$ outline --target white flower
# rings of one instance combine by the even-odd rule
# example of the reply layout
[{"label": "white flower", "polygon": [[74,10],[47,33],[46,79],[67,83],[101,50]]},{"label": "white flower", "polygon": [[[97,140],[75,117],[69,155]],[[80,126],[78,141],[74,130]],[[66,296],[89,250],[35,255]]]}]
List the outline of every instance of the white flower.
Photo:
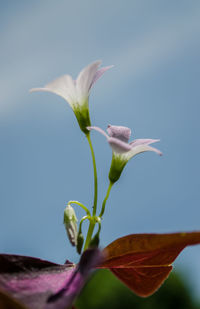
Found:
[{"label": "white flower", "polygon": [[116,126],[108,125],[107,130],[108,134],[100,128],[93,126],[87,127],[88,130],[95,130],[99,132],[105,136],[108,142],[112,149],[113,153],[112,161],[109,176],[110,181],[114,183],[118,180],[124,167],[129,160],[136,155],[143,152],[150,151],[156,152],[157,154],[162,155],[162,153],[157,149],[148,145],[159,141],[159,139],[136,139],[129,143],[129,139],[131,135],[131,131],[129,128],[122,126]]},{"label": "white flower", "polygon": [[69,104],[73,110],[75,114],[81,129],[84,133],[88,134],[87,126],[90,126],[90,121],[88,101],[89,97],[90,91],[95,82],[102,76],[104,72],[113,66],[104,67],[99,69],[101,61],[96,61],[83,69],[79,74],[76,80],[73,80],[70,75],[65,75],[60,77],[41,88],[34,88],[30,90],[32,92],[41,91],[54,93],[60,96],[66,100]]}]

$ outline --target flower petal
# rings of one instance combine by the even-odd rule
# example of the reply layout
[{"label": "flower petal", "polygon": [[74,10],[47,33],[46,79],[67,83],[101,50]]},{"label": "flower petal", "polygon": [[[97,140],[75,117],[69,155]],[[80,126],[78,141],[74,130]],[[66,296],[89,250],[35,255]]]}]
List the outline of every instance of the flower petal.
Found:
[{"label": "flower petal", "polygon": [[131,133],[131,130],[127,127],[122,126],[118,126],[108,125],[107,131],[110,137],[118,138],[119,139],[124,142],[128,143]]},{"label": "flower petal", "polygon": [[132,148],[131,147],[128,143],[124,142],[118,138],[110,137],[108,139],[108,143],[109,143],[113,151],[114,152],[118,154],[123,154],[131,151]]},{"label": "flower petal", "polygon": [[162,152],[161,152],[157,149],[153,147],[146,145],[140,144],[142,145],[135,146],[137,147],[132,147],[132,148],[129,152],[124,154],[124,158],[125,156],[127,160],[129,160],[134,156],[140,153],[148,151],[152,151],[155,152],[161,156],[162,154]]},{"label": "flower petal", "polygon": [[41,91],[54,93],[64,98],[70,105],[73,109],[73,105],[77,103],[77,97],[76,92],[75,83],[71,76],[69,75],[64,75],[49,83],[42,88],[34,88],[29,91],[32,92]]},{"label": "flower petal", "polygon": [[91,130],[95,130],[103,135],[108,139],[109,139],[109,137],[106,133],[105,131],[98,127],[94,126],[89,126],[86,128],[90,131]]},{"label": "flower petal", "polygon": [[90,88],[91,88],[98,79],[109,69],[113,67],[113,65],[109,65],[111,66],[107,66],[99,69],[96,73],[94,77]]},{"label": "flower petal", "polygon": [[129,144],[133,147],[140,145],[147,145],[157,142],[161,141],[158,139],[136,139],[134,140]]},{"label": "flower petal", "polygon": [[79,74],[76,81],[76,88],[77,92],[78,100],[80,104],[85,101],[85,99],[89,96],[89,92],[93,82],[93,80],[98,70],[98,68],[101,63],[101,61],[97,61],[93,63],[84,68]]}]

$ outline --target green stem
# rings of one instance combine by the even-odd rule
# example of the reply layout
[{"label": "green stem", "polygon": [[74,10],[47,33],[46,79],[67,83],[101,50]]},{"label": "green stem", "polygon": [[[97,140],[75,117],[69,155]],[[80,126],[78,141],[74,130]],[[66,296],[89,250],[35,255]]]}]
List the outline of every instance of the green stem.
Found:
[{"label": "green stem", "polygon": [[[91,140],[90,135],[90,133],[86,134],[86,136],[90,147],[92,158],[93,163],[94,177],[94,193],[93,210],[93,219],[96,214],[97,205],[98,187],[97,176],[97,172],[96,165],[95,156]],[[90,220],[90,222],[86,239],[84,249],[85,250],[87,249],[91,240],[93,232],[95,225],[96,222],[94,220]]]},{"label": "green stem", "polygon": [[99,216],[101,218],[103,216],[105,209],[106,203],[110,193],[110,191],[113,185],[113,182],[110,182],[109,185],[106,195],[102,204],[102,207],[101,212]]},{"label": "green stem", "polygon": [[91,240],[93,232],[95,226],[95,222],[92,220],[91,219],[90,223],[86,239],[84,249],[84,251],[87,249]]},{"label": "green stem", "polygon": [[85,210],[88,216],[90,216],[90,212],[86,206],[85,206],[81,203],[77,201],[72,201],[74,200],[70,201],[69,200],[68,205],[75,204],[79,205],[81,208]]},{"label": "green stem", "polygon": [[79,226],[79,230],[78,234],[81,233],[82,233],[82,225],[83,221],[87,220],[88,218],[90,221],[90,216],[84,216],[81,220]]},{"label": "green stem", "polygon": [[[95,157],[93,148],[90,136],[90,133],[86,134],[86,136],[90,147],[92,158],[93,163],[94,177],[94,194],[93,211],[93,216],[95,216],[96,215],[97,201],[98,190],[97,185],[97,173]],[[89,233],[89,230],[88,231]]]},{"label": "green stem", "polygon": [[97,233],[100,234],[101,228],[101,220],[100,220],[97,222],[99,225]]}]

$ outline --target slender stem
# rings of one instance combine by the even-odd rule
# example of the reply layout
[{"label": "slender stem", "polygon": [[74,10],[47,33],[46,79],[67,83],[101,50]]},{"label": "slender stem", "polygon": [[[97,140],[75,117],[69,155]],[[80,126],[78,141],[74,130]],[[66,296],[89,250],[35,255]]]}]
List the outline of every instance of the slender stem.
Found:
[{"label": "slender stem", "polygon": [[100,220],[97,222],[99,225],[97,233],[100,234],[101,228],[101,220]]},{"label": "slender stem", "polygon": [[81,220],[79,226],[79,230],[78,235],[81,231],[82,233],[82,225],[83,221],[87,220],[88,218],[90,221],[90,217],[88,216],[84,216]]},{"label": "slender stem", "polygon": [[[97,189],[97,173],[95,157],[93,148],[90,136],[90,133],[86,134],[86,136],[90,147],[92,158],[93,163],[94,177],[94,194],[93,211],[93,216],[97,215],[96,214],[97,202],[98,187]],[[88,231],[89,233],[89,230]]]},{"label": "slender stem", "polygon": [[83,221],[88,220],[86,219],[90,220],[91,217],[87,216],[84,216],[81,220],[80,222],[78,232],[78,236],[81,232],[82,234],[82,227]]},{"label": "slender stem", "polygon": [[87,215],[91,216],[90,215],[90,212],[86,206],[85,206],[81,203],[77,201],[72,201],[74,200],[70,201],[69,200],[68,205],[72,204],[76,204],[80,206],[80,207],[86,211]]},{"label": "slender stem", "polygon": [[106,203],[110,193],[111,187],[112,189],[113,183],[111,182],[110,181],[109,185],[106,195],[102,204],[102,207],[101,212],[99,216],[101,218],[103,216],[105,209]]},{"label": "slender stem", "polygon": [[84,251],[87,249],[91,240],[93,232],[95,226],[95,222],[92,220],[91,219],[90,223],[86,239],[84,249]]},{"label": "slender stem", "polygon": [[[97,173],[96,165],[95,156],[91,140],[90,135],[90,133],[86,134],[86,136],[90,147],[92,158],[93,163],[94,177],[94,193],[93,210],[93,218],[96,214],[97,202],[98,190]],[[90,222],[86,239],[84,249],[85,250],[87,249],[91,240],[93,232],[95,225],[96,222],[94,220],[90,220]]]}]

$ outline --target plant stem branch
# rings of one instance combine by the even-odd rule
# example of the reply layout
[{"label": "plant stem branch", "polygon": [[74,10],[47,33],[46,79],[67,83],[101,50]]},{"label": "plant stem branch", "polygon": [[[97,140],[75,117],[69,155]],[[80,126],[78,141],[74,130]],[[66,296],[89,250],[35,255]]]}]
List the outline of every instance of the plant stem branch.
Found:
[{"label": "plant stem branch", "polygon": [[81,220],[79,226],[79,230],[78,234],[82,232],[82,225],[83,221],[88,220],[86,219],[90,220],[90,217],[88,216],[84,216]]},{"label": "plant stem branch", "polygon": [[102,204],[102,207],[101,212],[99,216],[101,218],[103,216],[105,209],[106,203],[110,193],[111,189],[113,185],[113,184],[111,181],[109,184],[109,187],[108,187],[106,195]]},{"label": "plant stem branch", "polygon": [[92,236],[95,225],[95,223],[92,219],[90,222],[88,231],[85,243],[84,250],[85,251],[88,247],[90,243]]},{"label": "plant stem branch", "polygon": [[68,204],[69,205],[74,204],[78,205],[83,209],[86,211],[87,215],[91,216],[90,215],[90,212],[86,206],[81,203],[77,201],[71,200],[73,201],[69,201]]},{"label": "plant stem branch", "polygon": [[97,201],[98,190],[97,185],[98,185],[97,180],[97,173],[95,157],[93,148],[90,136],[90,133],[86,134],[86,136],[90,147],[92,158],[93,163],[94,177],[94,194],[93,211],[93,216],[95,216],[96,215]]},{"label": "plant stem branch", "polygon": [[[96,213],[97,206],[98,188],[97,172],[96,165],[95,156],[91,140],[90,135],[90,133],[86,134],[86,136],[90,147],[92,158],[93,163],[94,179],[94,193],[93,210],[93,216],[91,219],[95,217]],[[93,232],[95,225],[96,222],[94,220],[90,220],[90,222],[86,239],[84,249],[85,250],[87,249],[91,240]]]}]

